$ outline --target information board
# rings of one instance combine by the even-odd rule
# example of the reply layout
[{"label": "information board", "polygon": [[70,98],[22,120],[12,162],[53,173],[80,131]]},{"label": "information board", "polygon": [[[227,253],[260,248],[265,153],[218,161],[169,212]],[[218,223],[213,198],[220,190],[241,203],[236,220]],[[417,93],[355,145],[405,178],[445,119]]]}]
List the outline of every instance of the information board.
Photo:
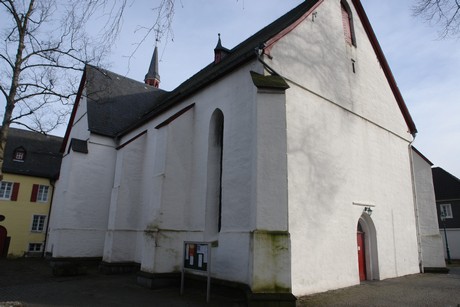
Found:
[{"label": "information board", "polygon": [[185,246],[184,251],[185,249],[184,262],[184,268],[189,269],[203,271],[208,271],[209,249],[208,243],[185,242]]}]

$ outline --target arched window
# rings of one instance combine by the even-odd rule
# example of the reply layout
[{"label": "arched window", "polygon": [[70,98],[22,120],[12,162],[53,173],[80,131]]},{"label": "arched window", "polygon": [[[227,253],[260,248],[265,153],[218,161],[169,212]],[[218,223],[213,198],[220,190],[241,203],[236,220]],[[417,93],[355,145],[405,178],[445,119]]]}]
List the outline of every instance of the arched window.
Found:
[{"label": "arched window", "polygon": [[347,43],[356,47],[356,40],[354,32],[353,21],[352,15],[350,7],[346,1],[342,0],[341,3],[342,21],[345,40]]},{"label": "arched window", "polygon": [[223,147],[224,117],[222,111],[217,108],[212,115],[209,127],[208,149],[207,178],[206,212],[206,217],[205,234],[208,239],[215,239],[218,233],[221,229],[222,223],[222,169]]}]

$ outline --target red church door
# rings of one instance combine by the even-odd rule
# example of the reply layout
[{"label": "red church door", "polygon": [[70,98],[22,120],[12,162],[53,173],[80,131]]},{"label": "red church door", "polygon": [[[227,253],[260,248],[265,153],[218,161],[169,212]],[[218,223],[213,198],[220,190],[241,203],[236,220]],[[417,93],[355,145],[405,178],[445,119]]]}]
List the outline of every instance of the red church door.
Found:
[{"label": "red church door", "polygon": [[359,275],[360,281],[362,281],[366,280],[366,262],[364,244],[364,233],[358,230],[357,235],[357,243],[358,257]]},{"label": "red church door", "polygon": [[5,227],[1,226],[0,227],[0,258],[3,255],[6,247],[7,235],[7,231]]}]

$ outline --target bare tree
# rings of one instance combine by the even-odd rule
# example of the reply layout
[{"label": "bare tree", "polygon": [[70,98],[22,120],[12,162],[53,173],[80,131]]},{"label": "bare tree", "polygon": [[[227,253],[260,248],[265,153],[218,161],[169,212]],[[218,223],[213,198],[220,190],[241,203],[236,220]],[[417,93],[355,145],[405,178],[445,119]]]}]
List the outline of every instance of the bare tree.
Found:
[{"label": "bare tree", "polygon": [[[64,107],[71,103],[71,98],[78,84],[77,80],[85,63],[99,63],[101,59],[108,51],[121,26],[121,19],[127,0],[112,1],[102,0],[73,1],[63,0],[32,0],[26,1],[0,0],[0,6],[3,20],[7,26],[0,30],[0,91],[5,100],[5,109],[0,130],[0,170],[3,165],[5,148],[10,125],[14,123],[42,133],[48,132],[64,121],[69,108]],[[85,30],[85,25],[96,12],[104,12],[106,20],[96,37],[90,37]],[[4,176],[0,171],[0,179]]]},{"label": "bare tree", "polygon": [[440,37],[445,38],[451,36],[458,36],[460,33],[460,0],[417,0],[413,8],[414,15],[422,17],[429,22],[439,25],[440,29]]},{"label": "bare tree", "polygon": [[[5,109],[0,130],[0,181],[3,177],[4,152],[11,123],[21,125],[31,130],[43,133],[47,133],[66,120],[85,64],[99,65],[110,50],[121,29],[123,14],[128,4],[126,0],[0,0],[0,17],[2,24],[0,31],[0,91],[5,100]],[[153,9],[155,16],[153,26],[141,28],[146,30],[144,38],[135,49],[134,53],[148,35],[154,32],[158,41],[164,34],[171,34],[171,24],[174,13],[174,0],[160,0],[159,6]],[[97,34],[89,35],[86,26],[91,18],[96,19],[100,28]]]}]

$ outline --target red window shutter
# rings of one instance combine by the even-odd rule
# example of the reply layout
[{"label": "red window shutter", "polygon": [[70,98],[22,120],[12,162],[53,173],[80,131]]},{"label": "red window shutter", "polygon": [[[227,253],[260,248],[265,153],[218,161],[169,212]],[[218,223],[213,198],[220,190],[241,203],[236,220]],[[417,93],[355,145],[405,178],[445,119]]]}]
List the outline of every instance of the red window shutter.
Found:
[{"label": "red window shutter", "polygon": [[351,46],[352,42],[352,34],[350,21],[350,17],[348,12],[344,6],[343,3],[341,7],[342,11],[342,19],[344,34],[346,42],[350,44]]},{"label": "red window shutter", "polygon": [[36,202],[37,200],[37,198],[39,186],[38,184],[34,184],[32,190],[31,198],[30,201],[32,202]]},{"label": "red window shutter", "polygon": [[13,182],[13,188],[10,200],[13,201],[17,201],[19,189],[20,183],[15,182],[14,184]]}]

